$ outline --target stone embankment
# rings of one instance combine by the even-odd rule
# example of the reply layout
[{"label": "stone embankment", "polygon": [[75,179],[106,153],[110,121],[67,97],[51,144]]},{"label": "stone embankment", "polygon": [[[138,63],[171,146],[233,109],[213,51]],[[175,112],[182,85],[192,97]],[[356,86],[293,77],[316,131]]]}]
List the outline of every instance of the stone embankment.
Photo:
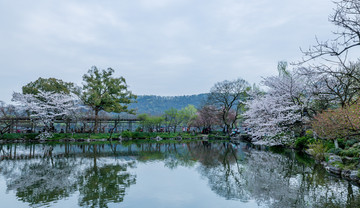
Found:
[{"label": "stone embankment", "polygon": [[[357,161],[357,158],[347,157],[341,157],[337,155],[333,154],[329,154],[325,153],[325,157],[328,158],[327,163],[326,161],[322,161],[320,162],[322,166],[326,169],[326,171],[330,173],[346,179],[358,183],[356,184],[360,184],[360,174],[358,170],[349,169],[346,164],[352,164],[353,168],[358,169],[360,169],[360,165]],[[304,152],[316,158],[318,158],[317,156],[312,149],[309,149]],[[354,164],[358,164],[356,165],[354,167]]]}]

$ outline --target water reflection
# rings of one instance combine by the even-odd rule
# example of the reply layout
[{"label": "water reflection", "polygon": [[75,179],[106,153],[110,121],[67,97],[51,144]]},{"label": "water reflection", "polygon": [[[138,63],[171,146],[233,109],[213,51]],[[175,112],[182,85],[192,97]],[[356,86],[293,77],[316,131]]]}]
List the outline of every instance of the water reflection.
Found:
[{"label": "water reflection", "polygon": [[[323,168],[307,158],[290,151],[284,152],[271,151],[246,144],[196,142],[180,144],[153,144],[149,143],[135,144],[125,144],[113,143],[101,145],[73,145],[69,144],[63,145],[35,144],[30,145],[16,144],[0,145],[0,173],[6,180],[7,192],[14,192],[18,200],[25,202],[34,207],[48,205],[68,198],[74,194],[78,194],[77,204],[82,207],[106,207],[110,204],[123,202],[129,188],[136,185],[137,180],[136,171],[138,164],[151,165],[152,161],[162,162],[166,168],[174,170],[180,166],[194,170],[194,174],[200,174],[207,182],[211,190],[225,200],[234,200],[244,204],[255,200],[258,206],[271,207],[358,207],[360,203],[360,192],[358,187],[346,181],[328,175]],[[153,177],[161,183],[161,178]]]},{"label": "water reflection", "polygon": [[[7,181],[7,191],[15,191],[17,198],[22,201],[28,203],[32,206],[40,206],[47,205],[51,202],[63,199],[78,191],[79,193],[79,205],[87,207],[107,207],[107,203],[112,202],[116,203],[122,202],[125,194],[125,190],[131,185],[136,183],[136,177],[127,172],[127,168],[134,168],[135,161],[116,161],[105,158],[98,158],[99,154],[104,147],[95,145],[85,146],[72,146],[68,145],[60,146],[38,145],[23,146],[21,145],[10,145],[2,149],[2,160],[0,164],[0,173],[4,176]],[[92,157],[82,157],[82,152],[87,156],[92,155]],[[75,157],[76,152],[81,157]],[[29,148],[31,153],[27,154]],[[17,148],[17,153],[14,152]]]}]

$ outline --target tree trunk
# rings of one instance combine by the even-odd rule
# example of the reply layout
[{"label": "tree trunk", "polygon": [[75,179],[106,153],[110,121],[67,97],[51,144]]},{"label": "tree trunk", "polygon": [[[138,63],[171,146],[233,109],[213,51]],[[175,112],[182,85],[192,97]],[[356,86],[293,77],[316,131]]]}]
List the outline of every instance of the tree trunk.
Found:
[{"label": "tree trunk", "polygon": [[98,133],[98,116],[99,110],[95,109],[95,118],[94,131],[92,132],[97,133]]},{"label": "tree trunk", "polygon": [[65,132],[68,133],[69,133],[70,125],[70,121],[69,123],[68,119],[66,119],[66,128]]},{"label": "tree trunk", "polygon": [[336,149],[339,148],[338,141],[336,138],[334,141],[335,147]]},{"label": "tree trunk", "polygon": [[115,129],[117,128],[118,122],[119,121],[115,120],[115,123],[113,128],[111,128],[110,133],[108,140],[110,140],[111,139]]}]

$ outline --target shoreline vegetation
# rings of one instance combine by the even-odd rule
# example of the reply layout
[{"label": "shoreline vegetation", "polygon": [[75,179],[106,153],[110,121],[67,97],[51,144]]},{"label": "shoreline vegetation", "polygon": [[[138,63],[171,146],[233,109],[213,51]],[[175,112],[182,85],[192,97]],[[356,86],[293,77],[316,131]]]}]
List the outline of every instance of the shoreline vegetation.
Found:
[{"label": "shoreline vegetation", "polygon": [[[40,133],[10,133],[4,134],[0,136],[0,143],[11,143],[34,142],[52,142],[56,141],[61,142],[85,142],[108,141],[142,141],[155,142],[178,141],[195,141],[226,140],[230,141],[231,137],[227,135],[220,132],[215,132],[211,134],[190,133],[186,132],[178,132],[174,133],[162,132],[136,132],[124,131],[120,133],[54,133],[51,137],[44,139],[39,138]],[[246,134],[241,136],[246,137]]]},{"label": "shoreline vegetation", "polygon": [[346,140],[342,139],[338,139],[338,143],[339,147],[336,147],[333,141],[329,140],[325,140],[319,139],[317,140],[310,136],[306,136],[297,138],[295,142],[295,148],[302,151],[315,159],[318,163],[322,165],[329,174],[337,176],[348,180],[354,182],[360,187],[360,158],[359,160],[360,152],[360,142],[356,139],[352,139]]}]

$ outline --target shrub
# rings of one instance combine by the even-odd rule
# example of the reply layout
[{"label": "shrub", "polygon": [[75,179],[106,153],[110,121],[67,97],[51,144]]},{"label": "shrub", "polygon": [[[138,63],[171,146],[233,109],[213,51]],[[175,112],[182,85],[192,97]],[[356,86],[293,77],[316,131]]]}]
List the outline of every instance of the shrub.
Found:
[{"label": "shrub", "polygon": [[36,136],[40,135],[37,133],[7,133],[5,134],[0,135],[0,139],[36,139]]},{"label": "shrub", "polygon": [[295,142],[295,148],[301,150],[309,147],[307,146],[315,141],[314,140],[312,137],[308,136],[304,136],[302,137],[298,137]]},{"label": "shrub", "polygon": [[269,149],[271,152],[279,154],[284,154],[285,153],[287,149],[286,149],[281,146],[270,146]]},{"label": "shrub", "polygon": [[328,139],[345,138],[351,135],[355,134],[360,133],[360,100],[355,103],[355,104],[341,108],[323,111],[323,112],[316,115],[311,123],[313,129],[320,137]]},{"label": "shrub", "polygon": [[40,134],[36,133],[29,133],[27,134],[23,134],[24,139],[36,139],[36,137]]},{"label": "shrub", "polygon": [[344,149],[346,145],[346,143],[344,139],[337,139],[338,141],[339,148]]},{"label": "shrub", "polygon": [[0,137],[2,139],[19,139],[20,134],[7,133],[5,134],[1,134]]},{"label": "shrub", "polygon": [[350,139],[348,140],[347,140],[345,144],[346,146],[347,147],[351,147],[352,146],[360,140],[356,139]]},{"label": "shrub", "polygon": [[326,148],[323,141],[319,140],[309,145],[310,148],[313,149],[314,153],[314,157],[318,160],[324,161],[323,160],[325,159],[324,155]]},{"label": "shrub", "polygon": [[150,138],[150,136],[151,134],[147,132],[132,132],[132,138],[143,139]]},{"label": "shrub", "polygon": [[313,131],[311,130],[306,130],[305,135],[311,137],[313,136]]},{"label": "shrub", "polygon": [[351,148],[347,150],[343,150],[338,154],[342,156],[355,157],[359,157],[360,153],[360,149],[355,148]]},{"label": "shrub", "polygon": [[323,146],[324,144],[325,151],[327,151],[331,149],[335,148],[335,145],[333,140],[327,140],[323,141]]},{"label": "shrub", "polygon": [[140,133],[135,131],[136,132],[132,132],[131,134],[132,138],[139,138],[140,137]]},{"label": "shrub", "polygon": [[339,148],[333,148],[331,149],[326,152],[331,153],[338,155],[340,155],[340,152],[343,150]]},{"label": "shrub", "polygon": [[121,134],[122,137],[127,138],[132,138],[132,133],[129,131],[123,131]]}]

